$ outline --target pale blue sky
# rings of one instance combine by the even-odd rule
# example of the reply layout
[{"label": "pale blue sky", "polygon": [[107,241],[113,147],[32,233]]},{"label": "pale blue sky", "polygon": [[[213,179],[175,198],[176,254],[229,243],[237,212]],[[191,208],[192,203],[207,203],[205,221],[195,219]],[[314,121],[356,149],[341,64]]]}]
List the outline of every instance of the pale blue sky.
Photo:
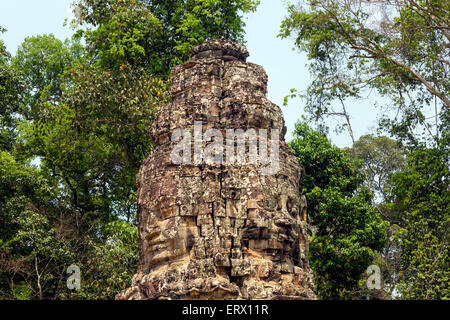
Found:
[{"label": "pale blue sky", "polygon": [[[288,94],[290,89],[294,87],[301,90],[305,90],[309,80],[309,73],[306,65],[307,60],[304,54],[292,50],[293,39],[277,39],[280,24],[286,12],[284,1],[276,0],[262,0],[257,12],[249,15],[246,21],[247,25],[246,30],[247,47],[250,53],[248,61],[263,65],[269,77],[268,99],[281,106],[288,130],[287,140],[291,139],[291,134],[295,123],[303,113],[303,107],[300,100],[292,100],[287,107],[282,106],[284,96]],[[72,35],[72,30],[63,26],[64,20],[71,15],[69,8],[73,0],[0,0],[0,25],[9,30],[0,37],[6,44],[9,51],[14,54],[19,44],[27,37],[42,34],[53,33],[57,38],[64,40]],[[367,107],[356,104],[352,104],[349,109],[351,114],[354,133],[356,138],[372,130],[376,124],[374,110],[367,101]],[[350,146],[351,141],[347,133],[339,135],[330,132],[333,142],[341,147]]]}]

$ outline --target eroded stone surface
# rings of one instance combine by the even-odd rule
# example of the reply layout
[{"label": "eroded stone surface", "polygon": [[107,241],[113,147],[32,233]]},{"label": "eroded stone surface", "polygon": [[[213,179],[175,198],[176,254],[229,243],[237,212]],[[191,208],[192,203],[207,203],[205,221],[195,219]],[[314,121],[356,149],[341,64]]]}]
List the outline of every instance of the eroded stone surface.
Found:
[{"label": "eroded stone surface", "polygon": [[[155,148],[140,169],[138,176],[138,217],[140,256],[139,269],[132,282],[132,286],[119,294],[117,299],[314,299],[312,275],[308,260],[308,246],[306,216],[306,198],[301,194],[304,171],[283,139],[286,131],[280,108],[266,98],[267,76],[262,67],[245,61],[249,54],[245,47],[232,42],[213,40],[193,49],[191,60],[174,68],[172,75],[172,102],[159,109],[152,130]],[[276,175],[262,175],[260,165],[247,164],[243,165],[174,165],[170,156],[174,146],[170,138],[176,128],[193,128],[194,121],[202,121],[203,128],[234,129],[260,128],[280,130],[280,169]]]}]

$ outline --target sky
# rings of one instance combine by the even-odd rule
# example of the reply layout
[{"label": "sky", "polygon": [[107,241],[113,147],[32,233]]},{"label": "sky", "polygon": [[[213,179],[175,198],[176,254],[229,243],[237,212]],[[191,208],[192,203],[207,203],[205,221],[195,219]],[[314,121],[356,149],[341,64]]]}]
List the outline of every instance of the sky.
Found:
[{"label": "sky", "polygon": [[[306,90],[310,78],[307,66],[308,62],[305,54],[293,49],[294,39],[281,39],[277,37],[281,22],[287,13],[285,1],[275,0],[262,0],[256,12],[249,14],[246,18],[246,45],[250,55],[248,61],[262,65],[268,74],[268,98],[281,107],[287,128],[286,141],[292,140],[292,132],[296,123],[304,112],[302,101],[298,99],[291,100],[287,106],[283,106],[284,97],[289,94],[290,88],[295,88],[301,91]],[[70,38],[74,31],[67,26],[63,26],[65,19],[72,16],[70,8],[73,0],[0,0],[0,25],[8,30],[5,34],[0,34],[0,38],[4,41],[9,52],[14,54],[21,43],[27,37],[43,34],[53,33],[56,37],[62,40]],[[373,108],[369,106],[370,101],[366,101],[367,107],[358,103],[351,103],[348,108],[355,137],[357,140],[361,135],[372,132],[376,126],[376,115]],[[340,147],[347,147],[351,145],[351,141],[347,132],[338,135],[333,132],[333,123],[331,123],[330,137],[333,143]]]}]

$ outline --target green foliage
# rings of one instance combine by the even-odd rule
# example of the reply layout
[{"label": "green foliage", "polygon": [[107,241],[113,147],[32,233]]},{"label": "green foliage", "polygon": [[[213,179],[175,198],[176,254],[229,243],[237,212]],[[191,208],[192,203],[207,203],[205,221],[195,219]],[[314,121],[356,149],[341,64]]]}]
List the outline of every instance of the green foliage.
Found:
[{"label": "green foliage", "polygon": [[300,163],[305,166],[306,172],[304,183],[304,190],[308,203],[308,213],[313,229],[310,246],[310,261],[315,277],[316,292],[321,299],[346,299],[354,297],[361,276],[372,262],[377,252],[381,250],[386,240],[386,223],[383,222],[378,213],[371,205],[371,197],[366,187],[363,187],[364,176],[357,170],[355,164],[345,151],[333,146],[325,136],[309,128],[306,123],[298,122],[294,134],[294,138],[290,143]]},{"label": "green foliage", "polygon": [[[443,283],[448,280],[448,262],[448,239],[441,230],[448,229],[448,173],[443,168],[448,165],[448,155],[449,133],[448,122],[450,102],[449,97],[450,90],[449,75],[450,34],[447,29],[450,15],[450,2],[437,0],[427,1],[400,0],[385,2],[322,0],[303,0],[297,5],[289,5],[288,16],[282,23],[280,37],[294,37],[295,47],[307,53],[313,80],[305,93],[292,90],[288,98],[301,95],[305,100],[308,119],[314,121],[322,131],[328,130],[325,120],[329,117],[342,116],[347,121],[337,127],[338,132],[347,127],[353,137],[346,105],[347,101],[362,101],[372,90],[378,94],[377,104],[382,106],[383,114],[379,122],[379,131],[387,131],[396,141],[383,137],[364,136],[348,151],[353,158],[361,160],[358,168],[365,173],[366,184],[375,196],[374,206],[390,226],[388,230],[388,240],[382,253],[375,257],[374,263],[381,267],[386,288],[379,297],[396,293],[402,298],[436,299],[448,297],[448,291]],[[359,103],[364,108],[371,107],[366,103]],[[360,289],[359,294],[367,294],[367,290]]]},{"label": "green foliage", "polygon": [[[158,70],[164,62],[159,57],[155,60],[155,56],[160,48],[157,42],[157,34],[162,33],[160,21],[141,3],[136,1],[81,1],[78,7],[78,12],[82,12],[80,24],[85,22],[93,24],[97,29],[90,29],[79,32],[78,36],[84,35],[91,48],[91,54],[97,56],[99,60],[99,64],[104,68],[117,69],[126,62],[140,67],[146,63],[151,63],[151,70]],[[146,49],[154,52],[149,53],[150,57],[146,57]],[[102,10],[106,5],[110,9]]]},{"label": "green foliage", "polygon": [[395,225],[399,223],[398,211],[392,210],[392,205],[393,197],[390,191],[392,187],[392,176],[406,168],[406,150],[400,146],[398,142],[387,137],[383,136],[363,135],[359,140],[354,143],[353,148],[347,150],[350,156],[360,161],[360,170],[364,172],[366,177],[365,183],[374,195],[373,204],[376,208],[384,220],[390,224],[387,229],[388,239],[385,244],[385,249],[375,259],[374,263],[380,267],[382,274],[383,284],[383,288],[377,292],[373,290],[367,293],[371,296],[384,299],[391,297],[398,281],[399,265],[400,261],[398,244],[393,239],[393,235],[397,229]]},{"label": "green foliage", "polygon": [[167,83],[148,76],[144,73],[134,70],[129,66],[123,66],[119,74],[83,64],[69,70],[67,76],[69,85],[64,90],[63,95],[57,104],[46,102],[39,106],[43,114],[39,120],[23,125],[22,129],[29,153],[40,157],[52,176],[56,177],[65,188],[70,197],[71,206],[92,218],[84,220],[88,228],[96,218],[107,222],[111,216],[120,216],[129,219],[133,216],[134,204],[128,201],[131,194],[136,191],[135,176],[140,165],[153,146],[147,132],[151,125],[155,108],[160,104],[168,100]]},{"label": "green foliage", "polygon": [[408,160],[408,166],[405,170],[394,175],[392,183],[392,193],[394,201],[391,207],[398,215],[400,219],[394,238],[397,242],[400,249],[400,255],[401,261],[399,275],[400,280],[397,288],[402,299],[450,299],[450,293],[448,285],[450,273],[450,240],[449,236],[450,224],[450,192],[448,187],[450,182],[449,167],[449,156],[448,149],[432,149],[418,150],[411,154]]},{"label": "green foliage", "polygon": [[[313,79],[306,93],[302,95],[306,100],[306,108],[311,119],[323,121],[325,117],[339,115],[337,108],[347,99],[361,99],[372,88],[387,101],[380,124],[404,143],[411,146],[424,145],[429,142],[439,145],[438,115],[446,112],[450,106],[450,62],[448,58],[450,53],[450,34],[447,26],[450,15],[450,2],[437,0],[427,1],[399,0],[386,3],[382,6],[368,1],[304,0],[301,6],[289,5],[288,17],[282,23],[280,37],[294,37],[296,47],[306,52],[311,61],[310,68]],[[397,113],[395,117],[391,116],[390,111]],[[435,116],[429,111],[432,106]]]},{"label": "green foliage", "polygon": [[79,36],[84,35],[92,55],[98,57],[101,65],[108,68],[117,68],[125,62],[145,68],[151,74],[167,77],[172,67],[188,59],[189,51],[196,45],[212,38],[228,39],[242,42],[245,24],[241,14],[254,11],[260,0],[172,0],[168,1],[152,0],[80,0],[77,7],[78,16],[80,25],[93,25],[96,29],[79,30]]},{"label": "green foliage", "polygon": [[15,285],[12,288],[12,295],[13,299],[20,300],[30,300],[32,295],[32,291],[26,283],[22,282],[21,284]]},{"label": "green foliage", "polygon": [[[0,228],[1,232],[0,245],[0,265],[2,266],[0,274],[0,282],[2,289],[11,287],[11,291],[3,290],[1,295],[8,298],[10,293],[13,297],[44,297],[47,291],[54,290],[59,285],[58,280],[55,276],[55,270],[61,271],[61,265],[68,261],[72,256],[67,244],[56,229],[56,222],[57,213],[51,201],[54,195],[52,186],[41,175],[39,171],[26,167],[22,164],[16,162],[13,156],[7,152],[0,150]],[[16,288],[15,281],[20,283]],[[28,295],[30,289],[33,295]]]},{"label": "green foliage", "polygon": [[368,181],[370,185],[368,187],[374,194],[378,203],[382,201],[386,201],[388,197],[387,193],[390,186],[390,182],[393,174],[403,169],[406,165],[405,152],[396,141],[384,136],[376,136],[369,134],[360,137],[353,146],[353,149],[349,150],[349,155],[362,161],[361,163],[366,173]]},{"label": "green foliage", "polygon": [[[117,219],[108,223],[93,222],[89,229],[84,225],[89,216],[80,216],[76,210],[71,210],[63,200],[56,198],[57,188],[42,177],[43,172],[26,167],[16,162],[8,152],[0,151],[0,228],[1,232],[0,245],[0,298],[12,299],[73,298],[103,299],[112,298],[128,284],[136,269],[137,261],[137,229],[134,225]],[[74,263],[80,267],[84,281],[81,291],[70,292],[66,287],[66,270],[69,265]]]},{"label": "green foliage", "polygon": [[[172,66],[187,59],[189,50],[195,45],[210,38],[221,38],[243,41],[243,13],[254,11],[259,0],[199,1],[80,0],[76,10],[79,40],[62,42],[50,34],[27,38],[12,59],[0,42],[0,244],[0,297],[19,299],[109,299],[128,286],[137,267],[136,188],[135,176],[140,165],[152,148],[149,132],[156,108],[170,100],[168,77]],[[82,285],[80,290],[71,291],[66,288],[66,269],[71,263],[81,268]]]},{"label": "green foliage", "polygon": [[34,202],[36,206],[44,204],[43,199],[47,198],[51,193],[50,187],[37,171],[27,168],[21,164],[16,162],[13,156],[8,152],[0,150],[0,207],[2,215],[0,216],[1,230],[2,230],[0,244],[2,248],[9,249],[11,246],[11,241],[14,241],[13,236],[18,219],[29,207],[30,203]]},{"label": "green foliage", "polygon": [[[207,39],[218,38],[244,42],[244,14],[255,10],[260,0],[79,0],[76,7],[77,40],[61,42],[51,34],[27,38],[12,58],[0,40],[0,299],[109,299],[128,286],[137,268],[138,235],[135,218],[136,200],[135,174],[152,147],[149,132],[156,108],[169,101],[169,76],[171,68],[187,59],[190,49]],[[373,20],[371,3],[362,1],[304,0],[305,6],[289,6],[289,16],[283,21],[280,37],[295,37],[295,46],[308,54],[313,80],[305,95],[292,89],[290,97],[301,95],[305,98],[308,116],[322,127],[326,116],[345,116],[347,121],[339,130],[351,125],[344,105],[347,99],[362,99],[367,89],[374,89],[387,101],[387,110],[398,111],[398,117],[381,119],[380,125],[399,140],[365,135],[355,142],[352,150],[342,150],[332,145],[325,136],[312,130],[304,123],[298,123],[291,146],[307,173],[304,183],[312,229],[310,255],[318,296],[325,299],[386,298],[394,292],[402,299],[449,299],[449,152],[449,40],[448,25],[450,6],[448,1],[397,0],[386,4],[383,19]],[[381,267],[383,289],[377,292],[366,290],[364,272],[371,263]],[[81,289],[73,291],[66,288],[67,266],[75,264],[81,268]],[[344,109],[338,112],[336,103]]]},{"label": "green foliage", "polygon": [[23,86],[20,96],[23,107],[21,111],[22,116],[29,120],[39,119],[41,115],[40,104],[42,100],[55,102],[62,96],[62,89],[61,85],[64,79],[64,74],[65,70],[81,59],[84,53],[84,48],[77,42],[67,41],[63,42],[51,35],[42,35],[26,38],[19,47],[16,54],[13,59],[12,64],[21,74]]},{"label": "green foliage", "polygon": [[69,76],[75,85],[66,92],[64,99],[76,113],[73,125],[84,130],[89,130],[97,136],[107,137],[108,143],[115,147],[115,151],[120,151],[123,158],[122,165],[127,162],[129,167],[135,170],[139,168],[140,163],[149,153],[151,146],[151,141],[149,135],[149,129],[153,121],[156,108],[160,105],[168,102],[170,98],[168,82],[149,76],[142,70],[128,65],[121,65],[119,73],[99,69],[94,66],[81,66]]},{"label": "green foliage", "polygon": [[90,241],[90,245],[91,249],[87,255],[85,263],[81,269],[82,275],[82,282],[81,289],[71,292],[67,290],[61,294],[61,298],[78,299],[114,299],[117,293],[127,288],[130,284],[130,279],[137,272],[138,252],[138,242],[137,227],[129,224],[123,221],[115,221],[105,225],[102,231],[103,237],[101,241]]},{"label": "green foliage", "polygon": [[[10,62],[11,58],[10,54],[6,50],[4,43],[0,39],[0,149],[5,150],[12,150],[14,146],[14,142],[16,137],[17,131],[16,133],[17,120],[14,115],[20,110],[19,98],[19,94],[22,89],[21,86],[21,80],[16,70],[12,67]],[[0,26],[0,35],[3,30]]]}]

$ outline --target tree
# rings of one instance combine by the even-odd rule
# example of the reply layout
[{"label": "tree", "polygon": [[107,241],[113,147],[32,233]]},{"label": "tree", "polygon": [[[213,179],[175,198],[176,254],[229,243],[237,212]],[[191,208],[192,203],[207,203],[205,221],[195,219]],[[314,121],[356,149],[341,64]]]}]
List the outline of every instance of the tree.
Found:
[{"label": "tree", "polygon": [[[35,297],[44,297],[47,288],[56,287],[58,283],[53,276],[53,271],[60,266],[59,262],[65,260],[69,254],[65,245],[58,237],[55,230],[46,216],[54,214],[54,208],[50,200],[54,194],[53,186],[41,175],[39,171],[28,167],[23,159],[17,158],[17,151],[20,141],[18,137],[18,129],[21,119],[22,109],[20,96],[24,90],[24,82],[18,71],[11,62],[11,57],[0,40],[0,232],[0,297],[7,298],[29,299]],[[0,32],[5,31],[0,27]]]},{"label": "tree", "polygon": [[298,122],[294,132],[294,139],[289,143],[300,163],[305,166],[306,174],[303,187],[308,203],[308,210],[310,222],[313,227],[312,236],[310,240],[310,261],[315,277],[316,292],[321,299],[347,299],[355,296],[361,276],[372,263],[377,251],[381,251],[386,240],[386,230],[387,224],[383,222],[378,212],[371,205],[371,196],[367,188],[363,186],[364,177],[358,170],[354,162],[345,151],[331,145],[326,136],[309,128],[306,123]]},{"label": "tree", "polygon": [[384,136],[375,136],[371,134],[367,134],[360,137],[353,146],[354,152],[349,151],[349,155],[361,161],[363,167],[362,171],[366,172],[368,180],[368,187],[374,194],[376,203],[380,204],[382,202],[388,201],[388,189],[391,187],[390,182],[393,174],[400,171],[406,166],[405,151],[396,141]]},{"label": "tree", "polygon": [[93,239],[89,240],[89,245],[90,249],[87,254],[86,260],[82,267],[82,284],[80,289],[73,291],[65,290],[60,293],[60,297],[64,299],[114,299],[117,293],[127,288],[130,280],[137,270],[138,254],[138,242],[137,229],[131,224],[121,221],[114,221],[105,225],[102,231],[103,236],[100,242]]},{"label": "tree", "polygon": [[[25,176],[31,175],[29,186],[34,186],[34,178],[41,179],[34,191],[27,194],[22,188],[4,197],[0,188],[0,206],[17,202],[24,205],[10,208],[14,212],[0,226],[6,244],[1,252],[0,294],[5,297],[29,299],[47,298],[90,299],[110,299],[129,284],[137,266],[137,232],[135,216],[136,200],[136,171],[153,147],[148,133],[157,107],[169,101],[169,77],[171,66],[187,60],[190,48],[211,37],[243,41],[243,13],[255,10],[257,0],[224,1],[189,1],[81,0],[77,8],[79,28],[77,40],[63,42],[50,35],[26,38],[10,64],[9,56],[1,54],[0,65],[8,67],[8,77],[0,78],[0,93],[6,92],[1,102],[3,119],[15,119],[13,130],[18,136],[11,140],[12,153],[5,153],[5,163],[15,163],[21,174],[5,173],[5,183],[23,181]],[[71,292],[65,287],[66,270],[70,263],[80,267],[84,285],[79,291]],[[7,103],[6,94],[14,99]],[[38,164],[38,168],[32,168],[31,163]],[[81,46],[81,39],[85,41],[86,46]]]},{"label": "tree", "polygon": [[71,69],[67,75],[69,85],[63,90],[63,94],[57,103],[46,102],[40,105],[43,116],[38,120],[22,126],[27,146],[32,154],[41,158],[50,175],[58,179],[66,188],[66,193],[70,198],[71,207],[81,215],[86,217],[84,223],[88,228],[96,218],[106,223],[113,217],[122,217],[131,222],[134,212],[135,203],[128,201],[136,189],[135,176],[140,165],[150,151],[152,146],[148,131],[151,125],[155,108],[169,98],[166,83],[127,68],[123,67],[120,76],[108,71],[99,70],[96,66],[82,64],[78,67]]},{"label": "tree", "polygon": [[[89,230],[80,228],[79,221],[86,218],[77,216],[60,197],[58,188],[45,178],[45,172],[30,168],[16,162],[9,153],[0,150],[0,298],[5,299],[111,299],[126,286],[136,270],[137,262],[137,228],[131,224],[118,220],[102,224],[93,222]],[[80,268],[83,281],[80,290],[71,291],[66,287],[67,267],[75,263]]]},{"label": "tree", "polygon": [[67,239],[62,231],[62,222],[59,218],[57,206],[51,201],[55,195],[55,188],[37,170],[28,168],[21,163],[17,163],[11,154],[0,150],[0,228],[1,232],[0,245],[0,297],[5,298],[19,298],[26,299],[35,298],[54,297],[54,293],[61,284],[64,265],[70,261],[73,256]]},{"label": "tree", "polygon": [[397,289],[401,299],[449,299],[450,293],[448,286],[448,281],[450,274],[450,241],[448,232],[450,220],[450,192],[448,187],[450,182],[448,153],[438,149],[427,149],[414,152],[409,158],[407,169],[394,175],[393,180],[392,194],[395,199],[391,209],[396,211],[400,217],[400,222],[396,227],[398,228],[394,238],[398,243],[401,261]]},{"label": "tree", "polygon": [[167,78],[172,67],[185,61],[189,58],[189,51],[196,45],[213,38],[227,39],[242,42],[245,24],[241,14],[254,11],[260,0],[171,0],[167,1],[155,0],[80,0],[77,5],[76,10],[78,17],[78,22],[81,26],[92,25],[95,29],[87,28],[87,30],[80,29],[79,36],[84,36],[92,55],[98,57],[100,63],[103,67],[112,68],[118,68],[122,63],[127,62],[133,65],[142,67],[152,74]]},{"label": "tree", "polygon": [[81,60],[84,55],[84,48],[77,42],[67,41],[63,42],[51,34],[27,37],[19,47],[16,54],[12,60],[12,64],[21,74],[21,79],[23,83],[23,89],[20,93],[22,107],[21,114],[28,120],[38,120],[41,116],[40,106],[44,97],[49,101],[58,101],[62,95],[62,85],[65,71],[76,62]]},{"label": "tree", "polygon": [[[439,280],[445,267],[441,262],[442,254],[433,243],[422,241],[432,234],[439,241],[444,241],[441,234],[432,232],[428,218],[417,212],[419,207],[429,208],[423,212],[444,222],[447,217],[439,210],[432,215],[429,211],[439,203],[445,207],[445,200],[434,197],[438,194],[445,199],[445,188],[435,193],[422,189],[413,180],[414,176],[420,185],[425,181],[432,185],[437,186],[447,179],[445,173],[437,168],[439,163],[448,163],[444,150],[448,150],[448,130],[450,77],[449,72],[450,35],[448,25],[450,14],[450,5],[448,1],[428,0],[394,0],[390,1],[338,0],[304,0],[299,6],[289,5],[288,17],[282,23],[280,37],[295,37],[295,46],[308,54],[313,80],[306,92],[299,95],[305,98],[308,117],[323,128],[327,117],[338,116],[345,120],[340,129],[347,127],[354,143],[351,156],[366,159],[363,168],[367,184],[376,195],[376,207],[391,224],[388,241],[382,258],[377,257],[377,263],[384,264],[389,291],[401,292],[402,297],[436,298],[446,296],[445,291],[434,280],[439,273]],[[393,143],[375,146],[371,140],[357,142],[353,137],[347,105],[349,101],[359,101],[361,106],[370,107],[363,99],[372,91],[376,92],[383,114],[379,122],[379,132],[387,132],[395,138],[400,149],[396,151]],[[406,285],[405,279],[429,288],[420,292]],[[404,153],[409,162],[399,167],[400,153]],[[423,258],[424,251],[418,249],[428,247],[428,260]],[[421,164],[429,162],[428,172]],[[382,149],[391,150],[386,158]],[[421,274],[413,281],[409,276]],[[421,232],[417,231],[414,226],[421,225]],[[431,271],[419,273],[418,269]],[[419,268],[418,260],[424,261]],[[292,95],[298,94],[294,89]]]},{"label": "tree", "polygon": [[[19,100],[19,94],[21,91],[21,82],[17,70],[12,67],[10,62],[11,56],[6,50],[4,43],[0,39],[0,150],[7,150],[11,151],[14,147],[14,143],[17,135],[17,127],[18,121],[14,115],[18,113],[20,109]],[[5,31],[5,30],[0,27],[0,34]]]},{"label": "tree", "polygon": [[387,230],[387,239],[384,249],[375,259],[374,263],[380,267],[384,286],[383,291],[377,292],[386,298],[391,298],[399,280],[398,274],[401,261],[400,260],[398,243],[394,239],[394,235],[397,230],[395,225],[399,223],[398,211],[392,210],[392,206],[393,197],[390,191],[393,185],[392,180],[393,175],[401,171],[406,168],[406,150],[400,146],[398,142],[387,137],[383,136],[375,136],[370,134],[361,136],[359,140],[354,143],[353,148],[348,148],[348,154],[356,160],[360,161],[360,171],[365,173],[366,179],[365,183],[374,194],[373,205],[378,211],[383,219],[389,223]]},{"label": "tree", "polygon": [[450,239],[448,234],[450,218],[450,193],[449,184],[450,180],[449,167],[450,118],[448,112],[445,117],[441,117],[441,144],[439,148],[424,148],[415,150],[408,155],[408,164],[405,169],[393,175],[391,183],[390,193],[392,200],[388,207],[397,218],[396,229],[393,239],[397,247],[400,262],[397,271],[396,288],[400,299],[449,299],[450,292],[448,288]]},{"label": "tree", "polygon": [[[450,48],[450,35],[448,29],[450,6],[448,1],[399,0],[372,2],[361,0],[310,0],[302,2],[304,6],[289,6],[289,16],[282,22],[280,37],[294,37],[296,47],[306,52],[311,61],[310,69],[315,78],[306,92],[306,106],[311,117],[319,120],[328,115],[342,114],[337,108],[344,105],[345,99],[361,99],[367,90],[374,89],[381,96],[388,99],[384,112],[385,116],[380,122],[383,127],[403,141],[406,145],[415,146],[432,143],[438,146],[440,142],[439,121],[439,114],[447,112],[450,106],[449,94],[450,86],[449,78],[450,64],[449,58]],[[379,12],[378,17],[372,12]]]}]

